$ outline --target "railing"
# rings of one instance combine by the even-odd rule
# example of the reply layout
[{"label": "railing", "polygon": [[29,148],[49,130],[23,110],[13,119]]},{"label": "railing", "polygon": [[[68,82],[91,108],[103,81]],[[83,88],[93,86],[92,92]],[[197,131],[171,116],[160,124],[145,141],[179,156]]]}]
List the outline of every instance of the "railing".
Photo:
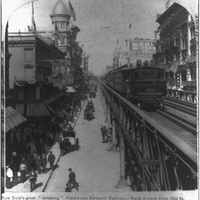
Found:
[{"label": "railing", "polygon": [[194,91],[184,91],[178,90],[168,89],[167,92],[167,97],[171,97],[176,98],[180,100],[196,104],[197,102],[197,93]]}]

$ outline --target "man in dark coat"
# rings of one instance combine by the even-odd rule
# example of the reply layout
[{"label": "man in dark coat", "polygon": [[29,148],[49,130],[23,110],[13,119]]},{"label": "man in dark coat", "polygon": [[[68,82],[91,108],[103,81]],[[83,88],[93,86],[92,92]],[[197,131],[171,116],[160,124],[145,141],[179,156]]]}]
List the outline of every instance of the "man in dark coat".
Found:
[{"label": "man in dark coat", "polygon": [[107,133],[106,126],[105,125],[101,127],[102,141],[102,143],[105,143],[106,142],[106,138],[107,134],[106,131]]},{"label": "man in dark coat", "polygon": [[33,170],[31,170],[29,181],[30,181],[30,191],[32,192],[34,189],[36,185],[37,177],[37,175],[35,171]]},{"label": "man in dark coat", "polygon": [[14,173],[14,175],[15,177],[18,170],[20,161],[20,159],[16,152],[12,152],[11,161],[10,163],[12,164],[10,164],[12,169],[13,169]]},{"label": "man in dark coat", "polygon": [[75,172],[73,172],[71,168],[68,169],[69,173],[68,179],[69,177],[69,182],[75,182],[76,180],[76,176]]},{"label": "man in dark coat", "polygon": [[48,162],[50,163],[50,169],[53,169],[55,159],[55,155],[50,151],[48,158]]},{"label": "man in dark coat", "polygon": [[76,180],[76,175],[74,171],[73,172],[71,168],[69,168],[68,171],[69,171],[68,180],[67,186],[69,190],[72,190],[74,187],[78,192],[79,187],[78,189],[79,186],[78,182]]}]

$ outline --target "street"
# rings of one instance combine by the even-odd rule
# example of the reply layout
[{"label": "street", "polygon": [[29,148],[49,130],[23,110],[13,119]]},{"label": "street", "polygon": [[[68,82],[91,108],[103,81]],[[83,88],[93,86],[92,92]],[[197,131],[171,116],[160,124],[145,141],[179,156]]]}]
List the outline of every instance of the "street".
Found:
[{"label": "street", "polygon": [[150,1],[133,0],[108,0],[95,1],[57,0],[50,1],[46,0],[20,0],[16,1],[6,0],[2,5],[3,14],[2,19],[2,39],[1,46],[3,50],[1,57],[2,63],[2,103],[1,107],[2,125],[1,149],[2,153],[1,166],[1,189],[3,193],[31,192],[35,193],[48,192],[53,193],[62,192],[66,195],[75,190],[80,193],[103,192],[107,193],[120,192],[161,191],[196,190],[198,186],[198,132],[199,128],[198,75],[197,64],[199,25],[198,4],[197,0],[166,1],[154,0]]},{"label": "street", "polygon": [[83,112],[82,112],[75,128],[78,137],[80,141],[80,150],[67,154],[61,158],[58,164],[58,168],[54,172],[52,177],[47,187],[45,192],[65,192],[65,186],[68,180],[68,168],[72,168],[76,174],[77,180],[80,185],[79,191],[82,192],[91,192],[89,191],[104,192],[127,191],[130,189],[125,187],[119,189],[115,188],[119,180],[120,169],[120,165],[119,152],[109,151],[109,144],[105,143],[101,143],[102,138],[101,137],[100,128],[105,119],[104,118],[104,114],[103,103],[101,99],[101,95],[98,91],[96,98],[93,100],[95,107],[95,119],[91,121],[87,121],[83,119]]}]

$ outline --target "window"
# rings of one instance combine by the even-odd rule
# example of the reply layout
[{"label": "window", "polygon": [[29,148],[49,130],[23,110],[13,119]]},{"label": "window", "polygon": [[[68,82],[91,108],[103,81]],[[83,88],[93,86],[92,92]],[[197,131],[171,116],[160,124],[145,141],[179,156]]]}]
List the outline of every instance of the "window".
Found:
[{"label": "window", "polygon": [[60,27],[61,29],[65,28],[65,23],[63,22],[60,23]]},{"label": "window", "polygon": [[156,71],[158,70],[153,71],[151,70],[139,70],[141,71],[136,71],[135,74],[135,78],[136,80],[140,80],[155,79],[163,79],[163,75],[164,75],[162,71]]},{"label": "window", "polygon": [[27,63],[33,63],[34,59],[33,54],[33,48],[24,48],[24,61]]}]

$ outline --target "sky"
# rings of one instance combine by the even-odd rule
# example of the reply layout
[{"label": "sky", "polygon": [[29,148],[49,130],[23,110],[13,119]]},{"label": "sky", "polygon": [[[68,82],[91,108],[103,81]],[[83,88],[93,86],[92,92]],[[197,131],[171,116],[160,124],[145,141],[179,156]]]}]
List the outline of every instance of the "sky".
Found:
[{"label": "sky", "polygon": [[[165,8],[165,4],[166,0],[70,0],[75,10],[77,20],[72,23],[79,26],[81,31],[78,36],[78,40],[80,44],[84,44],[84,49],[89,55],[89,69],[96,74],[102,74],[105,70],[105,65],[112,65],[112,58],[117,39],[139,37],[150,38],[154,38],[154,32],[158,26],[156,23],[156,15],[163,12]],[[9,31],[27,31],[27,26],[31,24],[31,4],[22,5],[30,0],[2,0],[3,20],[3,27],[9,18]],[[50,17],[49,17],[57,0],[38,0],[34,3],[35,7],[35,17],[36,25],[38,30],[53,30]],[[129,24],[132,24],[132,28],[129,30]]]}]

